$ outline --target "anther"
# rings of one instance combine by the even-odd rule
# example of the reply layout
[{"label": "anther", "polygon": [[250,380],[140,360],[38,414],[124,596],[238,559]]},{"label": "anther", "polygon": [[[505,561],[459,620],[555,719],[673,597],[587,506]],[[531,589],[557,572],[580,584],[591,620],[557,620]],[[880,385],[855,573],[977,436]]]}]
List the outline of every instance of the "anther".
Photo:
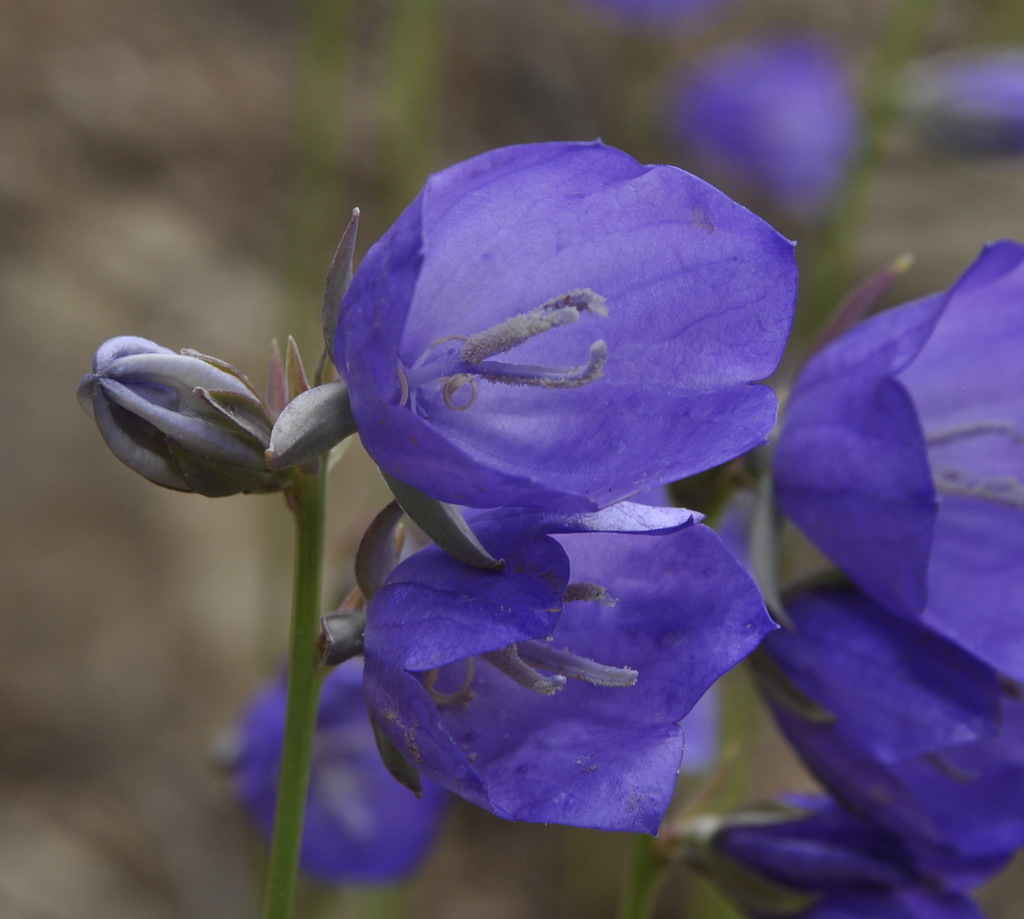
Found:
[{"label": "anther", "polygon": [[587,601],[595,601],[606,607],[613,607],[617,600],[602,586],[588,582],[575,582],[567,585],[563,598],[564,602]]},{"label": "anther", "polygon": [[564,688],[566,681],[565,676],[545,676],[539,673],[520,657],[517,646],[513,645],[496,651],[486,653],[480,656],[502,673],[527,689],[545,695],[552,695]]},{"label": "anther", "polygon": [[635,685],[639,675],[637,671],[626,667],[616,667],[602,664],[569,651],[557,649],[547,642],[528,640],[518,644],[518,655],[523,662],[551,670],[565,677],[581,680],[596,686],[615,688],[627,688]]}]

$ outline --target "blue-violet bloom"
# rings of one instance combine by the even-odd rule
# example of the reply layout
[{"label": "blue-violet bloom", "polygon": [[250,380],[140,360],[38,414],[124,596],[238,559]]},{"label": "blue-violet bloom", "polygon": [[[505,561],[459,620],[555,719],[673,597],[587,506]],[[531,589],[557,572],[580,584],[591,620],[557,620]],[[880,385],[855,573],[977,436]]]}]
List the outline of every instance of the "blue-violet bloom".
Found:
[{"label": "blue-violet bloom", "polygon": [[595,514],[566,517],[541,513],[483,512],[471,520],[486,549],[507,560],[501,573],[468,567],[430,546],[398,565],[367,608],[365,687],[372,718],[416,770],[502,818],[655,833],[671,798],[685,745],[679,722],[716,679],[752,651],[773,625],[753,584],[709,528],[696,524],[690,512],[623,504]]},{"label": "blue-violet bloom", "polygon": [[[758,919],[786,916],[792,919],[982,919],[982,913],[966,894],[955,863],[923,864],[895,833],[854,816],[829,797],[788,794],[779,805],[761,807],[709,821],[697,837],[693,855],[697,866],[719,880],[724,894],[737,902],[747,914]],[[1003,861],[986,866],[994,871]],[[972,873],[971,881],[981,880]]]},{"label": "blue-violet bloom", "polygon": [[[431,781],[423,782],[423,796],[418,800],[394,781],[380,760],[361,690],[362,663],[354,659],[337,668],[325,680],[318,712],[308,800],[300,858],[301,867],[309,876],[325,882],[376,883],[398,881],[411,872],[428,852],[436,836],[450,796]],[[234,765],[236,794],[264,837],[269,839],[272,834],[285,721],[286,693],[283,679],[266,686],[253,700],[241,724]]]},{"label": "blue-violet bloom", "polygon": [[761,381],[776,368],[791,323],[796,277],[792,246],[758,218],[700,179],[671,166],[642,166],[626,154],[599,143],[544,143],[497,149],[432,175],[420,195],[366,255],[342,301],[334,350],[364,446],[387,474],[441,501],[474,507],[523,505],[575,512],[607,506],[636,492],[724,462],[764,440],[775,416],[775,395]]},{"label": "blue-violet bloom", "polygon": [[1024,46],[1008,46],[992,48],[971,48],[922,60],[912,67],[907,75],[902,104],[912,122],[926,143],[956,153],[968,155],[1019,155],[1024,153]]},{"label": "blue-violet bloom", "polygon": [[863,593],[848,587],[810,591],[788,601],[787,610],[796,628],[772,633],[758,650],[755,671],[781,729],[812,772],[847,806],[900,836],[923,857],[934,859],[944,855],[999,860],[1024,843],[1024,708],[1018,691],[1006,686],[996,672],[920,621],[890,614]]},{"label": "blue-violet bloom", "polygon": [[808,363],[791,393],[774,457],[776,496],[783,510],[845,573],[886,608],[905,615],[922,615],[927,623],[1002,672],[1018,680],[1024,678],[1024,318],[1024,245],[1006,241],[990,245],[951,289],[871,318],[825,348]]},{"label": "blue-violet bloom", "polygon": [[581,0],[581,2],[609,13],[622,23],[648,27],[654,26],[663,27],[669,24],[686,20],[689,25],[697,16],[713,12],[720,7],[726,5],[726,0]]},{"label": "blue-violet bloom", "polygon": [[841,183],[860,140],[861,130],[856,103],[840,61],[831,45],[811,36],[789,36],[735,45],[717,53],[696,72],[686,77],[677,92],[673,122],[681,142],[710,168],[753,191],[763,193],[800,217],[813,218],[822,212]]}]

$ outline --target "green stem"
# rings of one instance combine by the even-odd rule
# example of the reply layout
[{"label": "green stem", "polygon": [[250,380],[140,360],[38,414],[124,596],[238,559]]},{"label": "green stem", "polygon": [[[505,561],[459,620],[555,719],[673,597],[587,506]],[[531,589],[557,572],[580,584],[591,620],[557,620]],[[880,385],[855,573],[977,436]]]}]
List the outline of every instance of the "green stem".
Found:
[{"label": "green stem", "polygon": [[394,0],[389,21],[390,30],[383,51],[387,65],[384,89],[384,113],[382,163],[385,192],[384,209],[392,219],[414,198],[433,167],[440,109],[440,77],[444,55],[444,17],[446,0]]},{"label": "green stem", "polygon": [[643,835],[637,838],[628,878],[620,899],[617,919],[649,919],[653,914],[663,884],[666,878],[670,865],[661,852],[655,837]]},{"label": "green stem", "polygon": [[286,721],[273,836],[269,862],[263,919],[290,919],[296,883],[320,687],[326,671],[319,667],[317,658],[326,509],[326,485],[324,472],[299,476],[297,484],[288,494],[295,514],[295,561],[292,616],[288,665]]},{"label": "green stem", "polygon": [[346,153],[344,117],[350,54],[349,50],[351,0],[304,0],[294,130],[293,192],[284,269],[285,303],[279,335],[294,335],[302,353],[319,353],[319,305],[325,273],[353,205],[345,196]]},{"label": "green stem", "polygon": [[815,329],[822,317],[828,315],[853,283],[853,246],[863,221],[871,181],[882,158],[884,139],[898,113],[900,83],[904,69],[917,53],[921,45],[935,5],[935,0],[896,0],[889,19],[882,31],[882,37],[865,93],[865,136],[858,156],[821,232],[813,254],[814,262],[805,270],[803,293],[808,308],[803,311],[804,321],[813,321]]}]

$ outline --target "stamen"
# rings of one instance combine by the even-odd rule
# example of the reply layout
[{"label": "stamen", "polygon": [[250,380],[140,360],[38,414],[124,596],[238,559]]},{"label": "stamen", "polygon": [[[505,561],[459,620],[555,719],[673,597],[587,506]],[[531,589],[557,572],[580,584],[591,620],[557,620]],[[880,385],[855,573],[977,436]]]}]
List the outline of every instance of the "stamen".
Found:
[{"label": "stamen", "polygon": [[952,469],[945,469],[936,471],[935,481],[937,490],[941,493],[965,497],[971,497],[1014,508],[1024,508],[1024,485],[1014,476],[1000,476],[988,478],[977,478],[960,470]]},{"label": "stamen", "polygon": [[410,394],[408,379],[401,365],[396,367],[400,384],[400,396],[399,407],[404,406],[408,403]]},{"label": "stamen", "polygon": [[[463,411],[471,407],[476,401],[478,394],[478,385],[473,375],[464,373],[454,375],[443,380],[442,394],[446,407],[458,411]],[[468,384],[470,388],[470,395],[467,401],[461,405],[455,404],[452,397],[460,388]]]},{"label": "stamen", "polygon": [[545,642],[530,640],[518,643],[518,656],[526,663],[552,670],[566,677],[582,680],[596,686],[619,688],[627,688],[636,684],[639,673],[631,668],[604,665],[566,650],[560,650]]},{"label": "stamen", "polygon": [[481,655],[484,660],[525,688],[544,695],[552,695],[564,688],[567,679],[563,676],[548,677],[539,673],[521,658],[517,646],[513,645],[502,649]]},{"label": "stamen", "polygon": [[955,441],[983,435],[1000,434],[1008,436],[1014,444],[1024,444],[1024,433],[1019,426],[1012,422],[1000,421],[987,421],[983,420],[955,426],[927,434],[927,441],[930,446],[939,446]]},{"label": "stamen", "polygon": [[613,607],[617,601],[604,587],[590,582],[575,582],[567,585],[563,598],[564,602],[587,601],[595,601],[606,607]]},{"label": "stamen", "polygon": [[553,328],[577,322],[582,312],[588,312],[601,316],[607,316],[607,305],[603,297],[589,289],[577,289],[548,301],[536,308],[512,317],[487,330],[467,338],[461,352],[462,359],[469,364],[477,364],[489,357],[505,352],[526,341]]},{"label": "stamen", "polygon": [[525,385],[549,388],[573,388],[585,385],[602,376],[604,365],[607,359],[607,347],[604,341],[597,341],[591,345],[589,362],[586,366],[570,368],[551,368],[535,365],[507,364],[502,362],[484,361],[475,368],[480,376],[490,381],[512,385]]},{"label": "stamen", "polygon": [[471,657],[466,659],[466,673],[462,684],[456,691],[447,693],[437,690],[436,685],[440,669],[436,668],[426,673],[423,679],[423,685],[434,703],[439,707],[458,705],[466,707],[474,696],[472,683],[475,673],[475,659]]}]

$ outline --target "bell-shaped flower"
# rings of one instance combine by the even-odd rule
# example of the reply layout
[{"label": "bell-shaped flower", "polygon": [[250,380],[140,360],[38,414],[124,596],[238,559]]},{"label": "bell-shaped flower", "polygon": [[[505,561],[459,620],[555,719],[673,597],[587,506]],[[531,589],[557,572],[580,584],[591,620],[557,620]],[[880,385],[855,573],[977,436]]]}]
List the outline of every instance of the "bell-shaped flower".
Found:
[{"label": "bell-shaped flower", "polygon": [[[898,835],[853,815],[829,797],[789,794],[778,804],[752,808],[721,818],[695,820],[688,853],[695,866],[719,882],[722,892],[755,919],[790,917],[797,919],[983,919],[978,907],[965,893],[957,863],[930,864],[919,860]],[[1000,868],[1005,858],[985,865],[990,872]],[[977,882],[976,865],[970,864],[973,882]]]},{"label": "bell-shaped flower", "polygon": [[361,262],[342,301],[333,352],[346,384],[362,442],[384,473],[436,499],[468,507],[528,506],[578,512],[607,506],[638,491],[718,464],[765,440],[775,414],[775,396],[761,381],[776,368],[790,327],[796,278],[792,247],[764,222],[706,183],[672,166],[642,166],[625,153],[598,143],[544,143],[497,149],[439,172]]},{"label": "bell-shaped flower", "polygon": [[783,205],[799,217],[814,218],[825,208],[840,185],[860,141],[860,122],[856,102],[839,58],[830,44],[811,36],[795,35],[744,43],[721,50],[681,82],[674,104],[674,127],[682,144],[718,175]]},{"label": "bell-shaped flower", "polygon": [[580,4],[601,10],[613,17],[619,24],[662,28],[677,22],[685,22],[689,27],[697,17],[716,12],[720,7],[728,6],[728,0],[579,0]]},{"label": "bell-shaped flower", "polygon": [[669,803],[685,748],[680,721],[718,677],[750,653],[773,626],[754,586],[713,533],[685,512],[623,504],[598,513],[567,518],[545,513],[484,512],[471,521],[484,546],[507,561],[502,572],[465,566],[435,547],[425,548],[400,564],[369,603],[365,636],[365,687],[372,718],[416,770],[502,818],[654,833]]},{"label": "bell-shaped flower", "polygon": [[1024,679],[1024,318],[1024,246],[1012,241],[990,245],[950,290],[875,316],[835,341],[810,360],[792,390],[774,457],[775,492],[781,508],[848,576],[889,610],[907,615],[923,614],[926,622],[1007,675]]},{"label": "bell-shaped flower", "polygon": [[[362,663],[352,660],[332,672],[324,682],[318,713],[300,861],[304,873],[323,882],[378,883],[398,881],[415,869],[429,851],[439,829],[450,795],[431,782],[423,783],[421,799],[416,800],[389,775],[378,754],[361,689]],[[285,721],[286,695],[284,682],[279,679],[256,695],[241,723],[233,765],[235,793],[263,836],[269,840],[273,827]]]},{"label": "bell-shaped flower", "polygon": [[852,587],[805,592],[786,606],[795,628],[778,631],[766,639],[755,661],[760,685],[784,734],[813,773],[841,800],[857,812],[896,833],[924,857],[1001,858],[1024,844],[1024,710],[1018,690],[1007,687],[994,671],[920,621],[892,615]]},{"label": "bell-shaped flower", "polygon": [[963,155],[984,156],[1024,155],[1024,45],[964,49],[923,60],[914,65],[906,75],[902,104],[906,114],[925,143],[933,147]]},{"label": "bell-shaped flower", "polygon": [[263,460],[273,423],[270,409],[241,372],[221,361],[190,351],[176,352],[139,337],[119,336],[102,344],[94,357],[93,370],[81,380],[77,393],[81,406],[92,416],[109,448],[119,460],[150,481],[165,487],[215,497],[239,493],[278,490],[286,481],[287,474],[272,472]]}]

